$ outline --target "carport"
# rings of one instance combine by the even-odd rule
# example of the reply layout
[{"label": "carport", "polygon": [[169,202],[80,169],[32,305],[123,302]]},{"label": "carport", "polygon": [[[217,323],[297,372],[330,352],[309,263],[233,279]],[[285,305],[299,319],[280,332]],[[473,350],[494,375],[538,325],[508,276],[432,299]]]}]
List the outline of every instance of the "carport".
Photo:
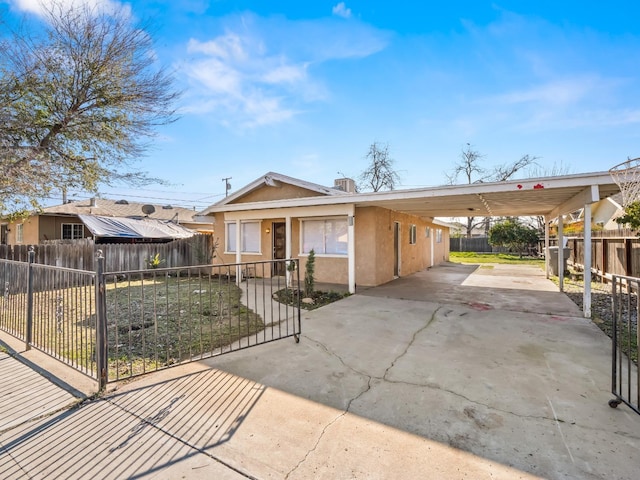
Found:
[{"label": "carport", "polygon": [[[549,225],[554,219],[584,207],[584,256],[585,260],[584,273],[584,287],[583,315],[587,318],[591,318],[591,205],[619,192],[619,187],[613,180],[609,172],[590,173],[490,183],[482,183],[364,194],[359,194],[356,206],[379,206],[431,219],[435,217],[540,216],[544,217],[545,229],[545,251],[549,251]],[[564,269],[563,249],[559,247],[557,256],[560,290],[563,291]],[[558,246],[563,244],[563,223],[558,221]],[[339,203],[340,197],[326,198],[326,203]],[[549,271],[549,255],[545,255],[546,271]]]}]

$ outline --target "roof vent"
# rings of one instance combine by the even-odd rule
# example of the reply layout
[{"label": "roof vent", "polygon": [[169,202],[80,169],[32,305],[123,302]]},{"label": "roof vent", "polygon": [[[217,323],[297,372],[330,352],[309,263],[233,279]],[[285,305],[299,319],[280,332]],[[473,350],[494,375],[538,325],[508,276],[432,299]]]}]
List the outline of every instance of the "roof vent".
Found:
[{"label": "roof vent", "polygon": [[115,204],[122,205],[127,205],[130,203],[127,200],[123,199],[115,201]]}]

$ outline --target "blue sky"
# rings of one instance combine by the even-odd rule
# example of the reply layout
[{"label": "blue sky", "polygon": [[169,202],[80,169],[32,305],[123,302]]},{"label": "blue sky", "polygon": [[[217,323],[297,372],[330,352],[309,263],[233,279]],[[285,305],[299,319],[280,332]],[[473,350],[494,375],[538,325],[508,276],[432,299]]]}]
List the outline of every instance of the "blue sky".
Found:
[{"label": "blue sky", "polygon": [[[356,176],[366,167],[365,155],[373,141],[388,144],[404,188],[441,185],[468,142],[483,155],[486,168],[514,161],[526,154],[538,156],[539,172],[560,168],[567,173],[602,171],[628,158],[640,156],[640,3],[629,1],[491,1],[479,0],[438,2],[322,1],[141,0],[124,3],[91,1],[130,9],[134,18],[151,21],[159,61],[175,70],[176,86],[185,92],[178,106],[181,117],[176,123],[161,129],[149,154],[138,162],[139,168],[173,183],[169,186],[151,186],[135,190],[105,187],[102,196],[204,208],[225,196],[223,177],[229,177],[234,191],[270,170],[329,186],[341,174]],[[37,18],[36,0],[0,0],[0,10],[7,19]]]}]

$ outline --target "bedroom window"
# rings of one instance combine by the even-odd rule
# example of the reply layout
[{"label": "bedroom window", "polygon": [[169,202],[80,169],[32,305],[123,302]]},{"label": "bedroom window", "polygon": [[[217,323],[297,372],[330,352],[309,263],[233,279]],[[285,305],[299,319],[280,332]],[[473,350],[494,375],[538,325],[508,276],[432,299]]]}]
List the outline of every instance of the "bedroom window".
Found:
[{"label": "bedroom window", "polygon": [[348,251],[348,232],[346,219],[324,219],[320,220],[302,220],[302,253],[307,254],[313,249],[315,254],[326,255],[347,255]]},{"label": "bedroom window", "polygon": [[[241,253],[260,253],[260,222],[241,222]],[[226,224],[226,231],[225,252],[230,253],[236,253],[236,222],[230,222]]]}]

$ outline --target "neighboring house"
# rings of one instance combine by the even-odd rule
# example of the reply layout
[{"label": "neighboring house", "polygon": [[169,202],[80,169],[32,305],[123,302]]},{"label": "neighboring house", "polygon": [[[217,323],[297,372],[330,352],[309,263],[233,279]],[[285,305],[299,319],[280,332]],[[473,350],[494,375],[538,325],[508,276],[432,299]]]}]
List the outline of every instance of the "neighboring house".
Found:
[{"label": "neighboring house", "polygon": [[[593,204],[591,208],[592,212],[592,224],[603,230],[617,230],[624,227],[616,222],[615,219],[624,215],[624,209],[622,206],[622,195],[619,193],[603,199]],[[582,208],[564,216],[564,228],[571,232],[572,230],[583,231],[584,223],[584,209]]]},{"label": "neighboring house", "polygon": [[117,241],[166,241],[172,238],[182,238],[190,232],[213,234],[211,219],[199,218],[196,212],[190,209],[165,205],[149,205],[121,200],[117,201],[99,198],[92,198],[88,200],[67,202],[66,204],[48,207],[26,218],[10,222],[2,222],[0,226],[1,243],[13,245],[26,244],[38,244],[49,240],[93,238],[98,242]]},{"label": "neighboring house", "polygon": [[[352,179],[338,179],[332,188],[270,172],[200,213],[213,217],[219,239],[218,257],[225,263],[244,262],[278,259],[299,258],[302,273],[309,253],[313,248],[315,255],[315,281],[348,285],[351,292],[355,291],[355,286],[373,286],[385,283],[396,277],[408,275],[449,259],[449,225],[434,220],[363,202],[365,197],[381,198],[374,193],[356,194]],[[284,275],[284,262],[274,265],[269,275]]]}]

